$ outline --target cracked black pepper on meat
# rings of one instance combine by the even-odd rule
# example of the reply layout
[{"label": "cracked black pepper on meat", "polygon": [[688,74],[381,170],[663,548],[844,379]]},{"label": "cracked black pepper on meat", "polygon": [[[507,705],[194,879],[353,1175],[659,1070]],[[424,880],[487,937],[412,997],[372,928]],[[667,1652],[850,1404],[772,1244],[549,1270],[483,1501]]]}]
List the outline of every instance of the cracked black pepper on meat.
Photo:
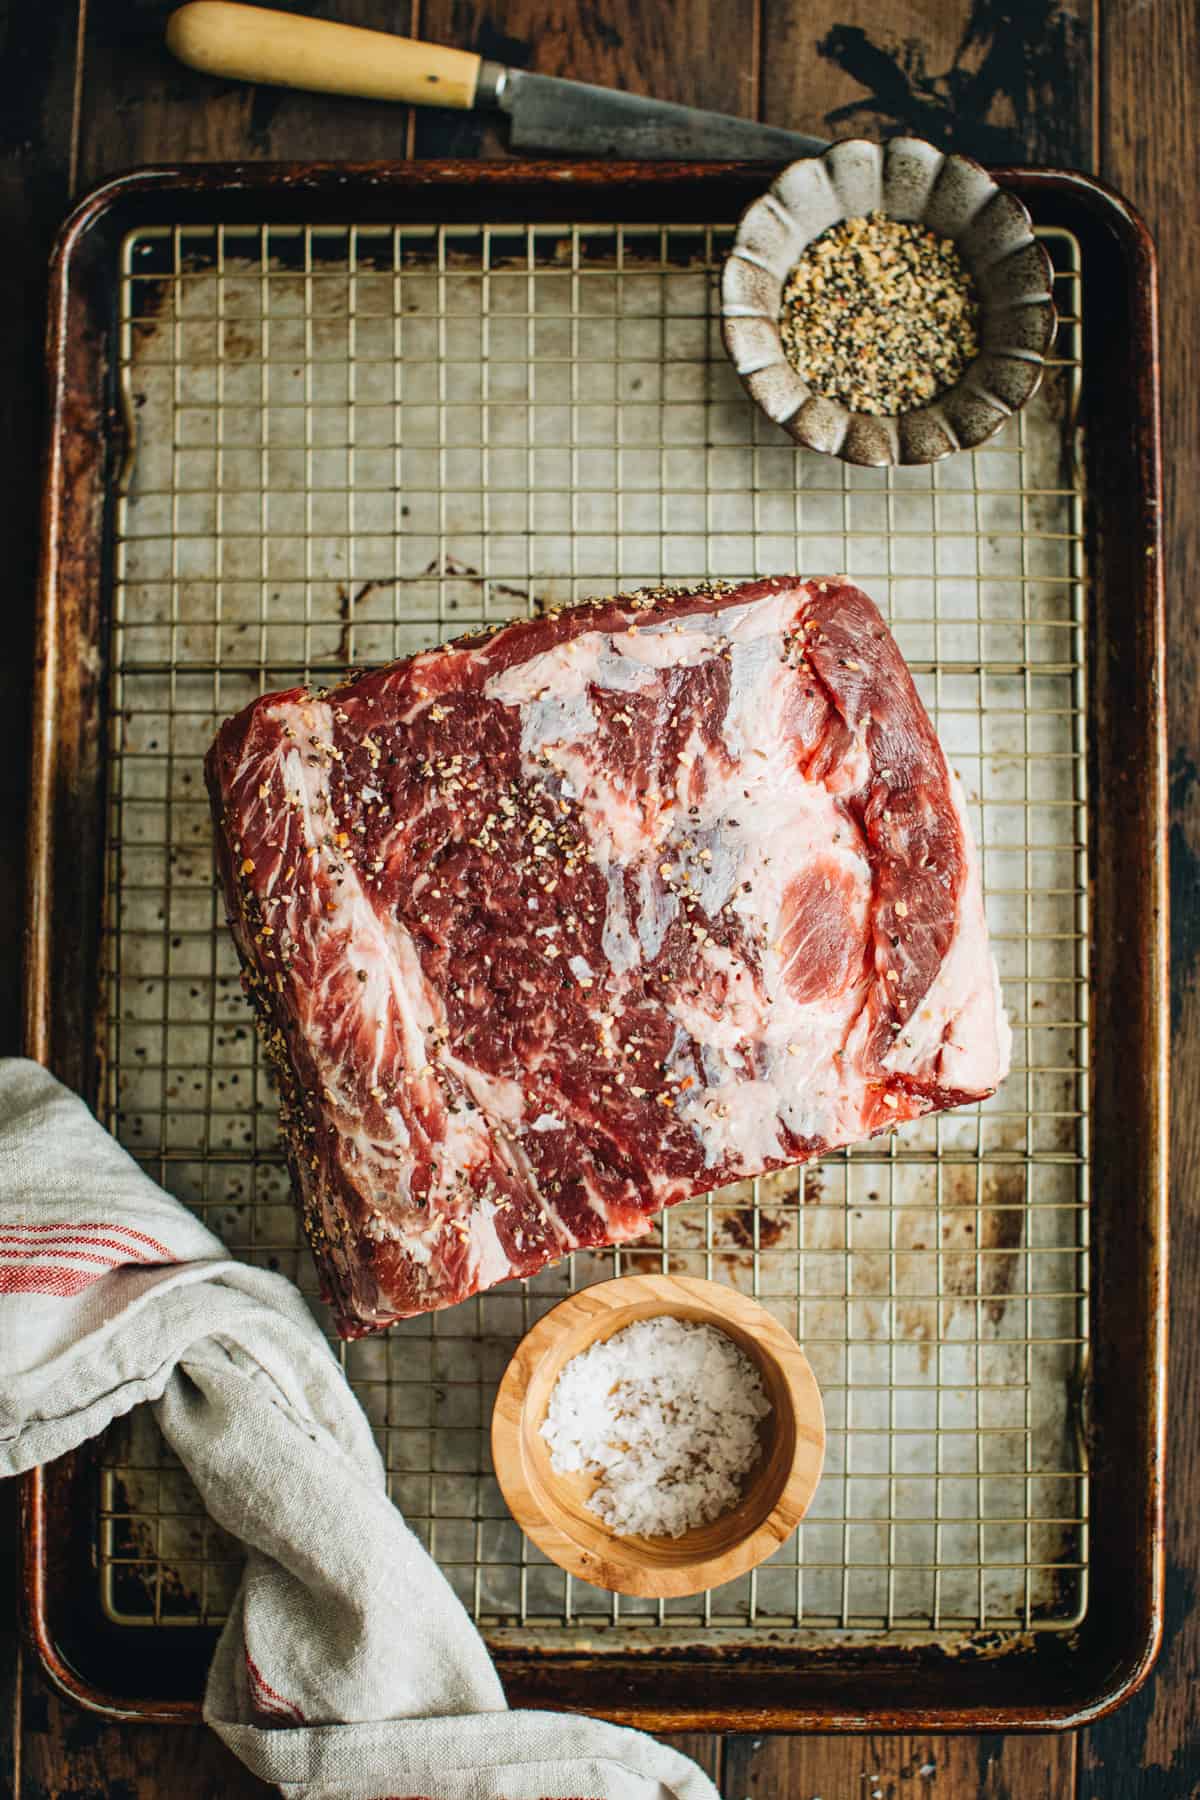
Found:
[{"label": "cracked black pepper on meat", "polygon": [[925,405],[954,384],[978,352],[979,307],[973,282],[953,242],[923,227],[874,213],[834,225],[808,246],[786,280],[780,316],[780,332],[788,360],[813,391],[861,413],[895,416]]}]

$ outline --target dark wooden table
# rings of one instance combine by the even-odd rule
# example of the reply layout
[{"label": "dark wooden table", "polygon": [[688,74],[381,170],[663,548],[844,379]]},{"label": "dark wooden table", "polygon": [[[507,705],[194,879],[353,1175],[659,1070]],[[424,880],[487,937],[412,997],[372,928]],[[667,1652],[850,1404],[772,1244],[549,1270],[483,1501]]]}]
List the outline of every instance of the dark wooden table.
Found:
[{"label": "dark wooden table", "polygon": [[[1162,269],[1171,749],[1174,1317],[1171,1357],[1173,1408],[1167,1634],[1158,1669],[1145,1691],[1110,1720],[1076,1737],[679,1740],[715,1773],[727,1800],[861,1800],[866,1793],[952,1800],[1183,1800],[1200,1795],[1200,1508],[1200,1412],[1196,1405],[1200,1335],[1200,513],[1200,261],[1195,240],[1195,157],[1200,134],[1200,11],[1193,0],[513,0],[309,0],[302,10],[478,49],[488,56],[829,135],[872,134],[900,125],[992,161],[1026,160],[1095,170],[1141,208],[1158,240]],[[47,247],[72,197],[111,172],[154,160],[504,154],[500,137],[474,119],[218,84],[175,66],[162,49],[163,0],[0,0],[0,457],[4,465],[0,560],[7,586],[8,651],[0,667],[0,926],[9,948],[0,965],[0,1051],[19,1049],[19,949],[22,913],[22,844],[42,420],[40,363]],[[267,1792],[203,1729],[112,1727],[61,1702],[11,1633],[0,1639],[0,1793],[66,1800],[231,1797]],[[10,1495],[1,1523],[6,1550],[16,1541]],[[6,1617],[15,1617],[16,1593],[0,1595]],[[13,1590],[13,1563],[5,1556],[0,1570]]]}]

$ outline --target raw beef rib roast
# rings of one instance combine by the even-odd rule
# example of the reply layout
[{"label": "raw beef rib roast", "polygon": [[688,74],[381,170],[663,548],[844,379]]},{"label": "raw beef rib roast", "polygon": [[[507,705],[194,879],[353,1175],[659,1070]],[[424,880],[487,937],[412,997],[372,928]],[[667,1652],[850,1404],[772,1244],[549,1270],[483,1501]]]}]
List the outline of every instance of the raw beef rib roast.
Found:
[{"label": "raw beef rib roast", "polygon": [[1007,1071],[1010,1037],[989,952],[977,861],[960,794],[899,651],[871,600],[845,582],[778,579],[607,599],[506,626],[359,676],[325,694],[296,689],[263,697],[222,727],[206,762],[230,922],[281,1089],[289,1160],[327,1295],[347,1336],[459,1300],[577,1249],[637,1238],[659,1209],[725,1182],[807,1159],[912,1118],[990,1094]]}]

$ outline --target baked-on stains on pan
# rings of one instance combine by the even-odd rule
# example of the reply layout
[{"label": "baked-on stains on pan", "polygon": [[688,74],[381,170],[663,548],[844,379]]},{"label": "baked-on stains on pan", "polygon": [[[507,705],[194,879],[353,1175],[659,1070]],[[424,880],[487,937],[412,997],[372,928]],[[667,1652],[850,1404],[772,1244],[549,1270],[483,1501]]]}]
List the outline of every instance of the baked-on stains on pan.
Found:
[{"label": "baked-on stains on pan", "polygon": [[343,582],[339,584],[337,590],[337,611],[341,627],[338,638],[337,657],[339,662],[349,664],[351,660],[351,638],[353,629],[355,605],[384,584],[377,580],[368,580],[352,592]]},{"label": "baked-on stains on pan", "polygon": [[1194,987],[1200,974],[1200,856],[1200,772],[1186,750],[1180,748],[1172,758],[1169,775],[1169,794],[1171,810],[1170,842],[1171,920],[1171,1027],[1178,1027],[1187,993]]},{"label": "baked-on stains on pan", "polygon": [[982,1301],[985,1315],[993,1326],[999,1325],[1016,1282],[1026,1214],[1025,1172],[1022,1168],[1000,1169],[984,1178],[977,1188],[976,1170],[950,1166],[944,1173],[942,1247],[945,1291],[973,1302]]},{"label": "baked-on stains on pan", "polygon": [[825,122],[834,133],[840,125],[874,119],[885,129],[897,125],[948,150],[967,153],[987,162],[1018,160],[1024,155],[1051,163],[1081,163],[1086,155],[1077,110],[1060,105],[1061,94],[1076,91],[1087,78],[1089,52],[1087,27],[1051,0],[976,0],[949,68],[931,72],[926,49],[918,38],[876,43],[863,28],[836,24],[816,49],[866,90],[864,98],[827,112]]},{"label": "baked-on stains on pan", "polygon": [[[725,1235],[741,1248],[751,1250],[755,1249],[755,1211],[750,1205],[735,1209],[725,1216],[721,1223]],[[776,1245],[786,1229],[782,1222],[768,1213],[759,1213],[758,1218],[758,1249],[769,1249]]]}]

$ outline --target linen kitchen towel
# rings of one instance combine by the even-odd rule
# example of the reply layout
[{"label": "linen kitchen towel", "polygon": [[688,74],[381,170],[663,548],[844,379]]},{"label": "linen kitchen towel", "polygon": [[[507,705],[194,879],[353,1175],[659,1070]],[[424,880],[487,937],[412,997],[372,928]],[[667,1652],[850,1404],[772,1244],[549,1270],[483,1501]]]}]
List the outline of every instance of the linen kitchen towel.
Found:
[{"label": "linen kitchen towel", "polygon": [[215,1237],[143,1173],[74,1096],[35,1063],[0,1060],[0,1473],[13,1475],[67,1453],[138,1403],[151,1402],[165,1437],[190,1473],[212,1517],[247,1546],[245,1577],[213,1659],[204,1703],[207,1722],[257,1775],[302,1800],[375,1800],[412,1796],[438,1800],[717,1800],[716,1790],[693,1762],[643,1734],[577,1716],[508,1710],[496,1671],[465,1609],[386,1495],[384,1468],[370,1427],[303,1298],[284,1277],[232,1260]]}]

